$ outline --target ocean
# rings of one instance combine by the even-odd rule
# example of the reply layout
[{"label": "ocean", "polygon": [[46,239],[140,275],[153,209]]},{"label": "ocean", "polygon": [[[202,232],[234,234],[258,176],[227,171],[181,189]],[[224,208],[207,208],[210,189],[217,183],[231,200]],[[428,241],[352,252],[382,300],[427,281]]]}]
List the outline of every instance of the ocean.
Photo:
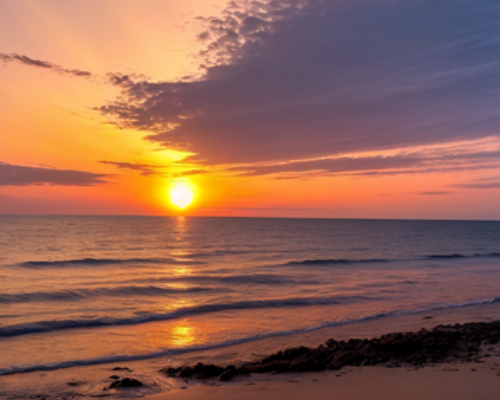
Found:
[{"label": "ocean", "polygon": [[224,362],[246,360],[263,356],[266,352],[296,344],[310,345],[333,336],[365,336],[411,327],[432,326],[441,321],[500,319],[500,222],[474,221],[425,221],[180,217],[0,216],[0,396],[17,394],[32,395],[49,390],[88,396],[102,393],[112,367],[125,365],[144,380],[154,382],[154,391],[167,390],[177,384],[157,373],[159,367],[200,360]]}]

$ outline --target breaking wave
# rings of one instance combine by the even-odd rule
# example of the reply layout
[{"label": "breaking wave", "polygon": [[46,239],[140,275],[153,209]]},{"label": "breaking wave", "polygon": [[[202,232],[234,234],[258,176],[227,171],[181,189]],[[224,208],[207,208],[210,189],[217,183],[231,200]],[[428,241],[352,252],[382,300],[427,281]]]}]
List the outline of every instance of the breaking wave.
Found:
[{"label": "breaking wave", "polygon": [[329,305],[350,303],[361,300],[373,300],[373,297],[359,296],[336,296],[330,297],[291,298],[266,300],[254,300],[226,303],[222,303],[208,304],[182,308],[170,312],[158,314],[146,314],[138,316],[126,318],[103,317],[92,319],[76,319],[41,321],[0,327],[0,337],[6,337],[23,335],[35,333],[49,332],[59,330],[103,326],[132,325],[156,321],[162,321],[186,317],[190,316],[231,310],[252,309],[277,308],[282,307],[297,307],[319,305]]},{"label": "breaking wave", "polygon": [[148,285],[142,286],[128,286],[96,288],[92,289],[79,289],[49,292],[37,292],[6,294],[0,294],[0,304],[5,304],[53,301],[67,301],[65,300],[75,301],[107,296],[112,297],[127,296],[131,295],[152,296],[175,294],[182,294],[213,291],[217,289],[206,287],[199,287],[179,288],[165,287]]},{"label": "breaking wave", "polygon": [[327,328],[331,328],[350,324],[361,323],[382,318],[398,317],[408,315],[413,315],[427,312],[447,309],[458,308],[495,303],[500,301],[500,297],[489,299],[472,300],[468,302],[451,304],[440,304],[409,310],[398,310],[387,312],[381,312],[359,318],[351,318],[335,321],[328,321],[312,326],[307,326],[302,328],[290,330],[283,330],[256,334],[212,344],[189,346],[183,348],[167,349],[149,353],[134,355],[113,355],[90,359],[85,359],[66,361],[57,363],[43,364],[24,366],[16,366],[8,368],[0,369],[0,376],[40,371],[50,371],[65,368],[69,368],[77,366],[87,366],[111,363],[137,361],[151,359],[188,353],[192,352],[212,350],[246,343],[274,337],[283,337],[312,332]]},{"label": "breaking wave", "polygon": [[76,266],[94,266],[107,265],[130,264],[173,264],[196,265],[203,264],[203,262],[199,261],[180,260],[169,258],[133,258],[123,259],[101,258],[85,258],[81,259],[62,260],[52,261],[28,261],[18,264],[18,266],[27,267],[53,267]]}]

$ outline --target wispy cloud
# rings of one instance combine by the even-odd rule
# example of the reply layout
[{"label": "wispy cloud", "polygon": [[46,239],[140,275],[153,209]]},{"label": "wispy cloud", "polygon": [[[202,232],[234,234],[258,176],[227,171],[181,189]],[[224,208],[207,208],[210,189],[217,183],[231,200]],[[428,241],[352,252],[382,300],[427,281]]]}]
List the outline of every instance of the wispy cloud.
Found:
[{"label": "wispy cloud", "polygon": [[162,175],[174,178],[186,176],[197,175],[208,173],[209,171],[205,169],[193,169],[191,165],[187,165],[180,163],[174,163],[161,165],[159,164],[121,162],[109,161],[99,161],[102,164],[112,165],[120,169],[126,169],[139,172],[141,175],[146,176]]},{"label": "wispy cloud", "polygon": [[440,172],[450,172],[464,170],[496,169],[500,168],[500,154],[499,143],[490,140],[486,145],[492,150],[484,151],[485,143],[480,142],[475,144],[470,142],[446,146],[437,146],[425,148],[409,148],[393,151],[389,154],[359,153],[349,155],[297,160],[274,163],[260,163],[244,164],[223,168],[219,170],[238,176],[271,176],[275,179],[291,179],[303,177],[332,176],[338,175],[365,176],[392,175]]},{"label": "wispy cloud", "polygon": [[453,192],[451,191],[425,191],[420,193],[420,194],[426,196],[439,196],[453,194]]},{"label": "wispy cloud", "polygon": [[478,181],[456,185],[457,187],[469,189],[496,189],[500,188],[500,179],[496,181],[486,182],[482,182]]},{"label": "wispy cloud", "polygon": [[147,176],[151,175],[160,174],[160,170],[162,166],[152,164],[142,163],[117,162],[114,161],[100,161],[101,164],[105,164],[114,166],[120,169],[127,169],[140,172],[142,175]]},{"label": "wispy cloud", "polygon": [[14,53],[8,54],[0,53],[0,60],[6,63],[13,62],[23,64],[28,66],[40,68],[54,72],[62,74],[66,74],[75,76],[79,77],[83,77],[87,78],[92,76],[91,72],[78,69],[67,69],[53,63],[46,61],[39,60],[31,58],[25,55],[21,55]]},{"label": "wispy cloud", "polygon": [[354,171],[381,170],[406,168],[422,164],[424,159],[411,155],[409,156],[395,156],[347,157],[343,157],[327,159],[296,161],[271,165],[267,165],[261,166],[257,165],[236,167],[229,169],[235,171],[243,171],[239,175],[247,176],[266,175],[281,173],[300,173],[313,171],[326,173],[330,174]]},{"label": "wispy cloud", "polygon": [[0,186],[22,186],[46,184],[51,185],[76,186],[93,186],[106,183],[105,179],[108,175],[98,174],[83,171],[55,169],[40,167],[35,167],[11,164],[0,162]]}]

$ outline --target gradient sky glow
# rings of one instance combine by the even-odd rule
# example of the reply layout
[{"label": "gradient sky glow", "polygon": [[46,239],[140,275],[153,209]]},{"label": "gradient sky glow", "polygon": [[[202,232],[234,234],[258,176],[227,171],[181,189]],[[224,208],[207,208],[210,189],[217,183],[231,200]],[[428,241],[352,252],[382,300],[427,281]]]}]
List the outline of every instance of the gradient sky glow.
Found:
[{"label": "gradient sky glow", "polygon": [[177,182],[185,182],[195,194],[195,200],[185,213],[192,215],[367,218],[500,219],[500,4],[497,0],[273,0],[257,1],[195,0],[20,0],[0,2],[0,214],[132,214],[169,215],[179,213],[168,202],[169,189]]}]

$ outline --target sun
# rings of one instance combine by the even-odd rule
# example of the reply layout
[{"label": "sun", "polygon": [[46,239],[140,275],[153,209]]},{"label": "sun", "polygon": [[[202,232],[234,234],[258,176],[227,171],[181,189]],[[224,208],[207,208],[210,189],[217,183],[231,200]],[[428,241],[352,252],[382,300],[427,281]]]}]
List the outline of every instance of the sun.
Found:
[{"label": "sun", "polygon": [[192,203],[194,197],[193,193],[188,186],[184,183],[176,183],[170,191],[170,202],[175,206],[181,209],[184,209]]}]

